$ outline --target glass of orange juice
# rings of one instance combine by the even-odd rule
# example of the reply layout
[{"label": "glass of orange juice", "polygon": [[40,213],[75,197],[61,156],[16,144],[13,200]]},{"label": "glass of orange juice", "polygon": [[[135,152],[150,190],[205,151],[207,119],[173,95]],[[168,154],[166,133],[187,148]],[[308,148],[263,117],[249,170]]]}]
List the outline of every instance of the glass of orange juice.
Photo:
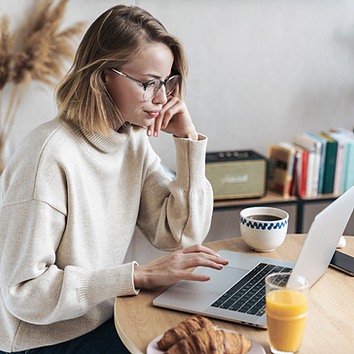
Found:
[{"label": "glass of orange juice", "polygon": [[266,306],[267,326],[271,352],[275,354],[298,353],[302,340],[304,332],[307,313],[308,296],[309,288],[309,281],[304,277],[299,275],[288,273],[274,273],[266,276]]}]

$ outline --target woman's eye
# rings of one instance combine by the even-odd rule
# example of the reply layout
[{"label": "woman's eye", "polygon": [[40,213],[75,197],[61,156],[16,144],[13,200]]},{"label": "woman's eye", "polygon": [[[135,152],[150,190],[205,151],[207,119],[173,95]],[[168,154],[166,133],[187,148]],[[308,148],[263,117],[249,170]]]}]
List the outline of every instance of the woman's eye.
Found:
[{"label": "woman's eye", "polygon": [[157,80],[153,80],[153,81],[148,82],[147,89],[151,89],[155,88],[158,84],[158,81]]}]

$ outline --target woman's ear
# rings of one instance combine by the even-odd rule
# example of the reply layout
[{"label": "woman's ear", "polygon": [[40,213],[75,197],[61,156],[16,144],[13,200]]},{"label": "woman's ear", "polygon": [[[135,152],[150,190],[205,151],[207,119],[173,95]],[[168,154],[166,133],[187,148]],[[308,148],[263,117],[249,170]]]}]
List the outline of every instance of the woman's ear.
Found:
[{"label": "woman's ear", "polygon": [[102,82],[106,85],[107,83],[107,69],[104,69],[101,75]]}]

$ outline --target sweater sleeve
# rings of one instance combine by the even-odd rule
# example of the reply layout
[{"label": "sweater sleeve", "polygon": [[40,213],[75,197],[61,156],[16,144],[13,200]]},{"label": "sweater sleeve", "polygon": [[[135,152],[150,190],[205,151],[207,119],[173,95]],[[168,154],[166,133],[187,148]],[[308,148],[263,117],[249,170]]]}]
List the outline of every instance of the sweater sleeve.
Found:
[{"label": "sweater sleeve", "polygon": [[[1,265],[0,269],[1,287],[1,295],[8,311],[14,316],[26,322],[42,325],[79,317],[104,301],[119,296],[137,294],[133,282],[133,274],[134,262],[105,269],[96,269],[76,266],[75,261],[70,265],[60,264],[56,252],[65,232],[66,216],[46,203],[34,200],[30,200],[3,206],[0,213],[1,251]],[[71,256],[75,259],[75,255]]]},{"label": "sweater sleeve", "polygon": [[158,249],[166,251],[172,251],[203,242],[209,230],[213,211],[213,195],[211,186],[205,175],[205,158],[207,139],[204,135],[199,135],[199,140],[183,139],[174,137],[176,148],[176,159],[177,165],[176,178],[171,181],[163,172],[159,161],[155,161],[149,168],[149,172],[144,183],[142,194],[138,225],[145,237]]}]

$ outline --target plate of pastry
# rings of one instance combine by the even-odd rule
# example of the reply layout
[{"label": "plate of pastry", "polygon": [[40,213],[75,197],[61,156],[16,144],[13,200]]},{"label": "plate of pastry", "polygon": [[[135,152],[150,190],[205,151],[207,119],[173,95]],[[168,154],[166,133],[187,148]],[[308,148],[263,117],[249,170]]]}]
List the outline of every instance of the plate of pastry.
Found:
[{"label": "plate of pastry", "polygon": [[232,331],[215,327],[210,320],[203,316],[195,315],[182,322],[175,327],[158,336],[150,342],[147,348],[147,354],[160,354],[164,353],[171,354],[195,354],[202,353],[225,354],[229,353],[240,354],[266,354],[265,350],[259,343],[245,335]]}]

